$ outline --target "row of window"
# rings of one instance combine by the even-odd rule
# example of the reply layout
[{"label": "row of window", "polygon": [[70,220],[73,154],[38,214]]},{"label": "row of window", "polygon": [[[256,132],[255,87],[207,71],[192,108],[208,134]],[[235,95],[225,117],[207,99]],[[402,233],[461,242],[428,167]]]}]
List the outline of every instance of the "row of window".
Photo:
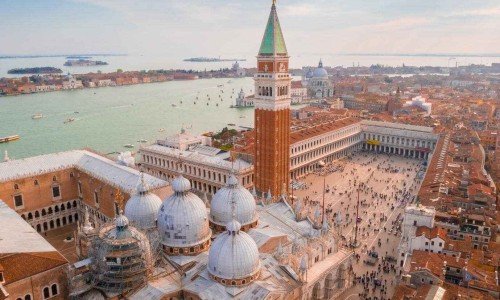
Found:
[{"label": "row of window", "polygon": [[349,128],[338,131],[333,132],[327,136],[296,146],[291,149],[292,154],[298,152],[306,150],[309,148],[330,142],[349,135],[355,133],[359,132],[360,128],[361,127],[357,126],[355,127]]},{"label": "row of window", "polygon": [[[23,195],[22,193],[18,193],[14,195],[13,198],[15,209],[23,209],[24,207],[24,200]],[[52,186],[52,196],[54,201],[60,200],[61,198],[61,192],[59,184],[54,186]]]},{"label": "row of window", "polygon": [[34,216],[35,219],[41,217],[39,216],[44,216],[53,214],[54,212],[56,213],[60,211],[64,211],[67,209],[76,208],[77,206],[77,201],[72,201],[74,202],[70,202],[59,204],[54,205],[54,207],[51,206],[47,208],[43,208],[39,211],[40,210],[35,210],[34,213],[30,212],[26,214],[21,214],[21,217],[25,220],[32,220]]},{"label": "row of window", "polygon": [[[438,246],[441,247],[443,246],[443,243],[441,242],[440,241]],[[435,244],[435,242],[433,241],[431,241],[431,246],[434,246]],[[428,246],[429,244],[429,242],[425,242],[425,245]]]},{"label": "row of window", "polygon": [[[272,78],[273,76],[274,75],[261,74],[257,74],[256,77],[261,78]],[[290,77],[289,74],[277,74],[276,77],[279,78],[288,78]]]},{"label": "row of window", "polygon": [[50,287],[50,288],[47,286],[43,288],[43,299],[48,299],[55,296],[59,294],[58,285],[56,284],[52,284]]},{"label": "row of window", "polygon": [[[94,190],[94,202],[96,207],[99,208],[99,195],[98,190]],[[80,181],[78,181],[78,193],[81,198],[83,195],[83,191],[82,186]],[[111,195],[113,195],[112,193]]]},{"label": "row of window", "polygon": [[[453,234],[449,228],[447,228],[447,233],[448,233],[453,236],[459,235],[459,236],[461,240],[462,239],[464,238],[464,234],[462,233],[458,234],[458,232],[457,230],[453,230]],[[479,243],[479,238],[480,237],[476,236],[468,235],[472,238],[473,236],[474,241],[478,241]],[[485,243],[489,242],[489,238],[485,237],[484,236],[483,240]],[[485,230],[487,229],[486,227]]]},{"label": "row of window", "polygon": [[[15,183],[14,186],[14,190],[16,190],[16,191],[20,189],[18,183]],[[36,178],[33,182],[34,186],[39,186],[39,182]],[[57,183],[58,179],[57,180],[57,176],[53,176],[52,182]],[[70,178],[73,178],[74,176],[73,172],[70,173]]]},{"label": "row of window", "polygon": [[[184,174],[199,177],[208,180],[225,184],[227,180],[227,175],[219,172],[203,169],[199,167],[191,166],[184,163],[183,168]],[[179,167],[177,163],[172,160],[158,158],[153,156],[143,154],[143,162],[153,165],[168,169],[175,172],[179,171]],[[245,185],[251,184],[253,181],[250,174],[246,176],[242,177],[242,184]]]},{"label": "row of window", "polygon": [[260,87],[259,85],[258,90],[258,95],[261,96],[267,96],[272,97],[273,95],[273,88],[271,87]]},{"label": "row of window", "polygon": [[319,149],[300,155],[296,157],[292,158],[292,166],[294,166],[303,162],[318,158],[318,156],[324,155],[328,153],[331,153],[335,151],[339,148],[341,148],[354,142],[358,139],[354,137],[352,137],[326,145]]},{"label": "row of window", "polygon": [[[352,145],[349,149],[345,149],[334,153],[323,159],[327,163],[336,160],[340,159],[352,153],[352,151],[357,150]],[[292,178],[297,178],[295,177],[308,174],[313,171],[318,167],[314,164],[307,164],[309,165],[304,165],[298,168],[292,172]],[[296,165],[292,165],[292,169],[296,167]]]},{"label": "row of window", "polygon": [[71,214],[67,216],[63,216],[54,220],[50,220],[49,222],[43,222],[43,224],[37,224],[36,227],[37,232],[43,232],[63,226],[65,226],[74,222],[78,221],[78,214],[76,213],[73,215]]},{"label": "row of window", "polygon": [[435,142],[420,140],[415,140],[415,139],[391,136],[387,136],[376,134],[365,133],[364,135],[364,139],[381,141],[382,143],[386,143],[385,142],[404,146],[421,147],[425,147],[431,149],[435,147]]}]

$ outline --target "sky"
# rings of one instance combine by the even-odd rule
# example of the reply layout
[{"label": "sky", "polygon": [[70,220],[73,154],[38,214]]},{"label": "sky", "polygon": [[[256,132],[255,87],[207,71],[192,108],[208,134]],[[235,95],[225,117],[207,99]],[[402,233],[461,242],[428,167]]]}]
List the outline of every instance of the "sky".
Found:
[{"label": "sky", "polygon": [[[272,0],[0,0],[0,54],[74,54],[97,53],[158,54],[176,57],[246,55],[253,55],[257,53],[269,13]],[[387,53],[391,54],[412,53],[434,53],[477,54],[500,53],[500,0],[277,0],[278,13],[289,52],[295,55],[320,55],[326,53]]]}]

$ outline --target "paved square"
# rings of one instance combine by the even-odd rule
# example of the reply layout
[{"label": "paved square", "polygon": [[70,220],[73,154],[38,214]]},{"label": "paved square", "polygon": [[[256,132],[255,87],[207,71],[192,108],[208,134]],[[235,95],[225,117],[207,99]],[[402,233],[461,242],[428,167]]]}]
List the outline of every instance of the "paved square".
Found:
[{"label": "paved square", "polygon": [[[393,294],[399,269],[395,263],[385,262],[386,272],[382,257],[389,256],[397,257],[397,248],[401,237],[397,226],[402,220],[405,206],[414,200],[420,186],[419,173],[424,172],[421,160],[403,157],[360,152],[351,157],[332,163],[338,167],[327,166],[323,169],[332,170],[338,170],[324,176],[317,174],[311,174],[299,181],[306,183],[306,188],[294,191],[294,195],[300,199],[303,206],[313,220],[318,215],[317,211],[323,212],[323,184],[324,178],[326,183],[325,204],[324,211],[333,229],[339,231],[344,238],[342,245],[347,248],[355,240],[355,233],[358,187],[360,191],[359,197],[358,246],[354,250],[358,259],[353,266],[356,277],[371,276],[370,283],[364,288],[362,283],[357,283],[345,295],[351,299],[359,299],[359,293],[367,292],[366,297],[375,297],[389,299]],[[385,293],[381,292],[381,286],[373,290],[373,281],[376,277],[385,287]],[[336,225],[336,214],[340,211],[342,221],[341,229]],[[369,258],[368,251],[376,251],[379,259]],[[373,266],[364,263],[365,259],[375,261]]]}]

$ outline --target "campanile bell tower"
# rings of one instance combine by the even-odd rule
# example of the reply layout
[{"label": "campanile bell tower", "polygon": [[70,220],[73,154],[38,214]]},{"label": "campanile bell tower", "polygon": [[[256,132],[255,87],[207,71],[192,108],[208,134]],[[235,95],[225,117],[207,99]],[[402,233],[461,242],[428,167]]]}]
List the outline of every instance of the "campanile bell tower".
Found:
[{"label": "campanile bell tower", "polygon": [[275,200],[282,194],[284,187],[287,193],[289,188],[290,158],[290,106],[291,100],[290,96],[292,79],[288,72],[289,58],[278,17],[276,9],[275,0],[273,0],[270,14],[257,58],[258,72],[254,75],[255,87],[255,132],[256,136],[255,143],[255,187],[260,192],[266,192],[271,191],[272,196]]}]

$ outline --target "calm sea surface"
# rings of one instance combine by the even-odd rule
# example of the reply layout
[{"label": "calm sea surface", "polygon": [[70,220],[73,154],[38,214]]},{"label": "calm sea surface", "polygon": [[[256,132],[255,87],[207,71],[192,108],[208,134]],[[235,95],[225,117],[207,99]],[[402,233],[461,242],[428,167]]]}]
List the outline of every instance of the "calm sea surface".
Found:
[{"label": "calm sea surface", "polygon": [[[182,126],[188,127],[190,132],[197,133],[220,129],[232,122],[238,126],[253,126],[253,108],[229,108],[232,102],[241,88],[248,94],[254,89],[252,78],[232,79],[230,84],[227,79],[213,79],[156,83],[119,87],[112,87],[43,93],[0,98],[0,137],[17,134],[21,136],[21,140],[0,144],[1,160],[4,150],[8,150],[11,158],[20,158],[48,153],[81,148],[88,146],[104,153],[108,153],[128,150],[124,145],[133,144],[136,151],[142,139],[151,141],[179,132]],[[30,117],[36,113],[45,114],[45,118],[34,120]],[[77,118],[75,122],[64,124],[67,118]],[[224,84],[221,89],[216,86]]]}]

